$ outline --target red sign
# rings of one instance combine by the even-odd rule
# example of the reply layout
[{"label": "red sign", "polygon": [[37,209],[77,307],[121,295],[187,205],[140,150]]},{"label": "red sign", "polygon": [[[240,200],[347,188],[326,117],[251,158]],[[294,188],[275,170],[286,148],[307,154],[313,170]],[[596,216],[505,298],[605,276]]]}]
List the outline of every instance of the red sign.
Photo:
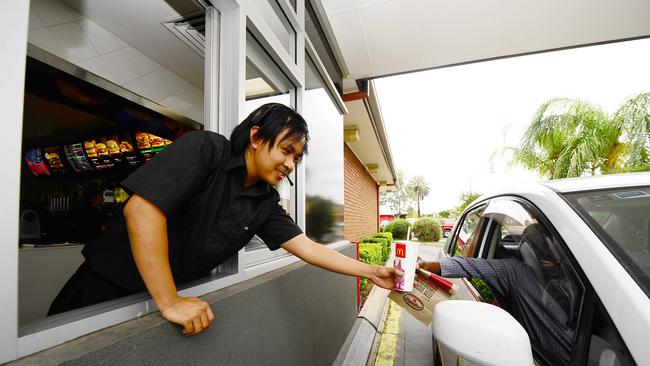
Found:
[{"label": "red sign", "polygon": [[396,257],[401,258],[405,258],[406,254],[406,245],[402,243],[396,243],[396,248],[395,253]]}]

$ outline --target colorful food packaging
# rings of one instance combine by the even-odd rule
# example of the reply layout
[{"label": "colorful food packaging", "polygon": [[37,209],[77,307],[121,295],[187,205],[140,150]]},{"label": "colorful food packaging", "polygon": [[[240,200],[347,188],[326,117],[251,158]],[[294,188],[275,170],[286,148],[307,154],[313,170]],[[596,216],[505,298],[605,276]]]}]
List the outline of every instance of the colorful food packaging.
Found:
[{"label": "colorful food packaging", "polygon": [[121,155],[119,144],[119,140],[116,134],[107,138],[106,144],[108,152],[110,156],[117,156]]},{"label": "colorful food packaging", "polygon": [[119,144],[120,151],[125,161],[128,166],[136,166],[141,163],[140,159],[135,150],[133,145],[132,140],[128,133],[121,136]]},{"label": "colorful food packaging", "polygon": [[106,164],[99,156],[99,152],[97,147],[96,140],[85,140],[84,145],[85,151],[92,165],[98,170],[102,170],[107,168]]},{"label": "colorful food packaging", "polygon": [[58,174],[67,173],[68,170],[64,164],[62,158],[64,154],[58,146],[53,146],[51,147],[47,147],[43,149],[43,154],[45,163],[47,164],[48,168],[52,174]]},{"label": "colorful food packaging", "polygon": [[109,155],[106,144],[106,138],[101,138],[96,141],[95,146],[96,151],[98,156],[101,157],[108,157]]},{"label": "colorful food packaging", "polygon": [[81,143],[78,143],[70,145],[70,149],[74,156],[79,166],[83,172],[89,172],[94,170],[93,167],[86,157]]},{"label": "colorful food packaging", "polygon": [[37,176],[44,175],[51,175],[46,165],[43,160],[42,152],[40,148],[33,148],[27,150],[25,154],[25,160],[27,163],[29,168],[33,175]]},{"label": "colorful food packaging", "polygon": [[152,134],[148,134],[149,140],[150,145],[151,143],[151,147],[155,149],[156,148],[164,147],[165,145],[164,139],[158,136]]},{"label": "colorful food packaging", "polygon": [[95,147],[95,140],[86,140],[88,141],[84,141],[84,149],[85,147],[86,155],[90,158],[94,158],[98,156]]},{"label": "colorful food packaging", "polygon": [[151,146],[149,140],[149,134],[145,132],[136,132],[135,135],[137,146],[139,150],[146,150],[151,148]]},{"label": "colorful food packaging", "polygon": [[64,146],[64,151],[67,159],[70,165],[74,171],[78,173],[81,172],[81,167],[78,162],[70,146]]}]

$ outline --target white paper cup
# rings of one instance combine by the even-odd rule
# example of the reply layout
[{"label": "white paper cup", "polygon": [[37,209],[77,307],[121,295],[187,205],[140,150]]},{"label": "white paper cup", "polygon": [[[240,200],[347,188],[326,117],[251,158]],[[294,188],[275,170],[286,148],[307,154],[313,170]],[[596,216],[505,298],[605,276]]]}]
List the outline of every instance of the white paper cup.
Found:
[{"label": "white paper cup", "polygon": [[415,276],[418,253],[418,244],[406,241],[396,241],[394,245],[394,267],[403,271],[405,275],[401,276],[395,276],[395,283],[394,290],[402,292],[409,292],[413,290],[413,285]]}]

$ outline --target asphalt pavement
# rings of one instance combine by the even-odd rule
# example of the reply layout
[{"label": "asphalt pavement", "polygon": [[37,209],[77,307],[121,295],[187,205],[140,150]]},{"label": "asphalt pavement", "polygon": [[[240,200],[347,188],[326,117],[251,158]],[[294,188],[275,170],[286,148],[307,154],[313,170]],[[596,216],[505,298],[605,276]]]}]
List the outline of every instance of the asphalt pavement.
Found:
[{"label": "asphalt pavement", "polygon": [[[424,325],[406,311],[402,309],[391,301],[387,301],[385,311],[386,315],[383,325],[382,333],[368,361],[368,366],[428,366],[433,365],[432,335],[430,325]],[[438,258],[442,247],[435,245],[420,245],[418,255],[425,260],[434,260]]]}]

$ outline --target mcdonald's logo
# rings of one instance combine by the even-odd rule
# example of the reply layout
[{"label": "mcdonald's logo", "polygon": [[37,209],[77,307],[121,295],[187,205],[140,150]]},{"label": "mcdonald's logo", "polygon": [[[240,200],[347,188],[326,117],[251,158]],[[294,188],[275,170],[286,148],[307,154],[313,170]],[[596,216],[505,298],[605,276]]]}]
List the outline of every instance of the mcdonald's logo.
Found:
[{"label": "mcdonald's logo", "polygon": [[401,258],[405,258],[406,256],[406,245],[402,243],[396,243],[396,248],[395,253],[396,257]]}]

